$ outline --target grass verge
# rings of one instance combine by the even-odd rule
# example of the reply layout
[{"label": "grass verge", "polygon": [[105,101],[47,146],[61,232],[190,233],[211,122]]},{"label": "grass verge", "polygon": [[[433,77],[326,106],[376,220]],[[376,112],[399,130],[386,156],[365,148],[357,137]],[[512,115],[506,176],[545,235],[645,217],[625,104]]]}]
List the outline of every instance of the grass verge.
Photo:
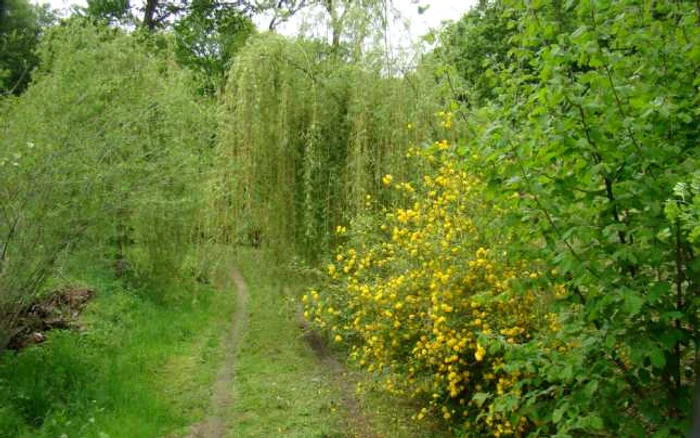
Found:
[{"label": "grass verge", "polygon": [[82,264],[81,280],[97,290],[97,296],[88,306],[82,318],[83,331],[50,331],[46,343],[31,347],[18,353],[7,352],[0,355],[0,436],[25,437],[153,437],[179,433],[206,415],[210,399],[210,388],[220,365],[221,355],[219,347],[221,336],[229,325],[234,303],[230,294],[217,292],[210,286],[194,285],[172,291],[177,300],[166,302],[149,298],[147,290],[128,290],[112,278],[108,269]]}]

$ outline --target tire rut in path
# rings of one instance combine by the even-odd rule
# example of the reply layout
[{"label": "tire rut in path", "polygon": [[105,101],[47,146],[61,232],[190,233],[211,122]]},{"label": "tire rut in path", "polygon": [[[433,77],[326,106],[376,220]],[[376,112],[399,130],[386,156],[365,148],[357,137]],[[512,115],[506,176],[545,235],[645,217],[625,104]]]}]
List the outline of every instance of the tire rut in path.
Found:
[{"label": "tire rut in path", "polygon": [[345,366],[337,359],[319,334],[309,323],[303,316],[303,309],[300,307],[297,314],[298,323],[302,330],[304,339],[313,351],[319,361],[330,373],[333,381],[340,391],[340,395],[345,412],[345,422],[349,432],[353,438],[376,438],[378,435],[373,429],[368,419],[365,415],[355,392],[354,383],[348,376]]},{"label": "tire rut in path", "polygon": [[235,309],[231,327],[225,338],[223,346],[225,353],[222,366],[214,384],[210,407],[211,412],[209,417],[199,424],[192,426],[187,438],[223,438],[228,430],[225,418],[233,402],[233,381],[237,350],[247,324],[247,305],[249,293],[247,285],[239,269],[233,268],[230,274],[235,286],[236,292]]}]

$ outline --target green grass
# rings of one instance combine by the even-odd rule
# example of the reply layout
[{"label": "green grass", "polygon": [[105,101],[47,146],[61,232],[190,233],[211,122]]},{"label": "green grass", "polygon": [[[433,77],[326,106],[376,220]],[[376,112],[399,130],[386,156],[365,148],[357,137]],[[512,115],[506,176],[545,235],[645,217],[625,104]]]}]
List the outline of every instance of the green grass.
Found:
[{"label": "green grass", "polygon": [[[427,422],[417,423],[411,419],[417,408],[408,400],[400,400],[385,393],[374,384],[371,376],[362,371],[346,368],[342,376],[336,375],[316,358],[309,346],[303,341],[296,317],[298,299],[311,281],[282,268],[276,268],[274,262],[260,251],[242,251],[236,262],[245,276],[250,293],[248,308],[249,318],[247,333],[239,350],[235,380],[236,396],[234,402],[232,427],[228,437],[268,437],[277,436],[306,438],[337,437],[351,437],[356,435],[348,428],[355,422],[347,420],[339,379],[347,380],[352,388],[359,381],[363,389],[358,395],[361,414],[369,429],[378,437],[397,438],[450,436],[447,432]],[[343,353],[338,351],[337,358],[342,361]]]},{"label": "green grass", "polygon": [[363,371],[354,371],[354,376],[362,385],[362,389],[359,393],[360,404],[364,412],[369,412],[367,418],[378,437],[397,438],[421,438],[425,437],[438,438],[453,437],[452,433],[434,422],[424,420],[420,422],[413,421],[412,417],[421,407],[410,399],[403,399],[389,394],[381,388],[382,387]]},{"label": "green grass", "polygon": [[240,257],[237,262],[248,284],[250,292],[248,304],[249,319],[246,333],[239,349],[234,384],[236,388],[233,406],[233,422],[228,437],[271,437],[275,436],[313,438],[344,436],[339,393],[333,382],[329,370],[322,366],[315,357],[313,351],[304,343],[296,318],[296,303],[284,293],[285,288],[294,287],[295,281],[277,270],[258,253],[249,252]]},{"label": "green grass", "polygon": [[[164,301],[163,290],[153,293],[148,289],[128,290],[112,278],[108,267],[93,266],[86,260],[77,260],[65,275],[97,290],[97,295],[82,315],[83,331],[51,331],[46,342],[17,353],[11,352],[0,355],[0,437],[6,437],[138,437],[181,436],[211,415],[211,393],[225,354],[224,340],[231,328],[235,292],[229,275],[234,264],[240,268],[248,284],[247,324],[239,342],[231,391],[233,395],[225,420],[229,437],[273,437],[326,438],[351,436],[339,376],[318,360],[304,340],[296,316],[298,295],[303,291],[306,281],[277,267],[259,251],[243,251],[234,261],[222,256],[214,277],[217,288],[192,285],[171,290]],[[368,375],[358,371],[350,371],[340,378],[365,382],[359,401],[364,420],[379,437],[443,436],[435,430],[411,422],[412,407],[371,388],[367,383]]]},{"label": "green grass", "polygon": [[172,295],[189,297],[165,303],[148,297],[148,291],[128,291],[111,278],[108,270],[86,265],[79,279],[97,290],[97,295],[83,314],[83,331],[51,331],[45,343],[17,353],[9,352],[0,356],[0,436],[25,437],[57,437],[64,434],[70,437],[156,437],[184,430],[206,416],[210,399],[210,387],[220,366],[221,354],[219,347],[221,336],[229,326],[234,304],[232,294],[216,292],[213,288],[193,285]]}]

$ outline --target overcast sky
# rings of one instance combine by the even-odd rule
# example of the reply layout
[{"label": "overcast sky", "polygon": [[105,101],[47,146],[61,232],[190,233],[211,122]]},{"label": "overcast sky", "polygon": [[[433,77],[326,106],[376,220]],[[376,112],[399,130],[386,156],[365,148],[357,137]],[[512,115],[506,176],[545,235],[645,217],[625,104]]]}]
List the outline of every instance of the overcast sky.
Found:
[{"label": "overcast sky", "polygon": [[[406,47],[417,41],[419,37],[425,34],[432,28],[440,27],[441,21],[459,19],[471,6],[475,4],[477,0],[393,0],[393,5],[409,24],[407,28],[395,22],[390,31],[391,45],[395,47]],[[33,0],[39,3],[49,3],[53,8],[60,9],[68,8],[73,5],[86,5],[86,0]],[[295,34],[299,26],[300,19],[296,19],[278,29],[282,34]],[[266,28],[267,20],[255,20],[259,27]],[[421,14],[418,13],[419,6],[428,8]],[[132,4],[139,4],[140,0],[132,0]]]}]

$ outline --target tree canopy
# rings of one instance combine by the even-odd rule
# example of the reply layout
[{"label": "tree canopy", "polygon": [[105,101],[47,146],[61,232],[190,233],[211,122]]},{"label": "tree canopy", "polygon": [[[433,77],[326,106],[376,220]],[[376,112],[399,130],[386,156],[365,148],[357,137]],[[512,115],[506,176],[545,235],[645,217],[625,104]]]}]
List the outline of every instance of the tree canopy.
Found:
[{"label": "tree canopy", "polygon": [[27,0],[4,0],[0,5],[0,94],[19,94],[25,90],[31,79],[32,70],[37,66],[39,60],[34,51],[38,44],[42,27],[48,25],[51,20],[51,16],[48,9],[34,5]]}]

